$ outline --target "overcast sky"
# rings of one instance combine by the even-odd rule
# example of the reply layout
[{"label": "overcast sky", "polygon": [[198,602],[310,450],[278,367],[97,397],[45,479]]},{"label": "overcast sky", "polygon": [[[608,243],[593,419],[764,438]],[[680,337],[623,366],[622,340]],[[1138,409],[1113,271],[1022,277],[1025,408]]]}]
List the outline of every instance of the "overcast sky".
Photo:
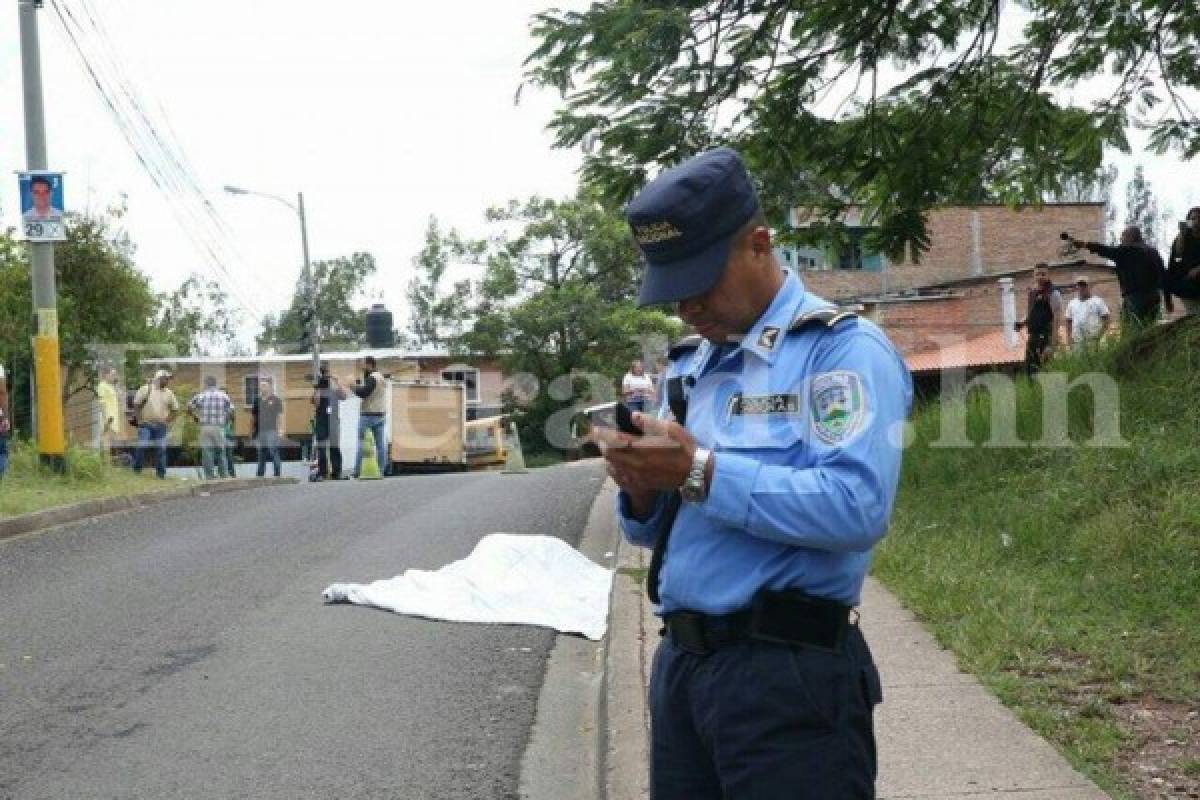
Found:
[{"label": "overcast sky", "polygon": [[[446,0],[436,3],[400,3],[371,0],[345,4],[290,0],[91,0],[146,104],[160,103],[199,180],[231,227],[229,242],[244,258],[233,264],[244,300],[261,311],[278,309],[289,299],[300,265],[299,225],[288,209],[267,200],[226,195],[220,187],[230,183],[288,197],[304,191],[314,260],[367,250],[379,260],[375,286],[398,314],[429,215],[478,231],[487,205],[534,193],[557,196],[572,192],[578,154],[553,150],[544,129],[556,98],[525,91],[520,106],[512,102],[521,78],[521,63],[531,46],[527,22],[546,0]],[[138,247],[137,262],[161,290],[175,287],[192,271],[212,273],[136,160],[75,54],[49,3],[40,16],[50,167],[66,171],[67,208],[104,208],[122,192],[129,194],[126,226]],[[0,17],[0,156],[13,170],[25,166],[15,8],[11,2]],[[5,225],[18,223],[16,180],[10,178],[0,195]],[[86,20],[79,0],[64,1]]]},{"label": "overcast sky", "polygon": [[[572,192],[579,154],[554,150],[544,129],[558,98],[528,91],[513,105],[524,58],[532,46],[527,27],[532,14],[550,5],[573,4],[546,0],[448,0],[437,3],[401,3],[370,0],[342,4],[299,0],[61,0],[83,23],[85,47],[102,43],[85,12],[93,11],[152,117],[173,131],[201,186],[230,227],[218,245],[234,255],[235,294],[256,313],[277,310],[287,303],[299,271],[300,251],[297,219],[285,208],[263,199],[225,195],[221,185],[233,184],[293,198],[304,191],[314,260],[363,250],[376,255],[380,271],[371,289],[382,293],[404,327],[404,293],[429,215],[478,234],[485,206],[532,193],[559,196]],[[215,274],[138,163],[77,57],[49,3],[40,15],[50,166],[66,172],[67,208],[101,210],[124,192],[130,209],[124,223],[138,247],[137,262],[161,291],[176,287],[189,273]],[[0,156],[12,171],[25,166],[15,3],[0,11]],[[1145,161],[1162,205],[1172,205],[1177,217],[1200,200],[1195,166],[1137,155],[1120,158],[1119,196],[1134,162]],[[18,223],[16,180],[10,177],[0,194],[3,225]]]}]

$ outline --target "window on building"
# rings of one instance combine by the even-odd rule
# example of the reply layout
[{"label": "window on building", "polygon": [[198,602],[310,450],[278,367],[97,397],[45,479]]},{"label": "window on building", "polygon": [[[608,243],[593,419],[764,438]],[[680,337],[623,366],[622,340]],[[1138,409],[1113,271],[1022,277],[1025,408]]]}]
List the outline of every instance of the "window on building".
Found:
[{"label": "window on building", "polygon": [[479,384],[479,370],[475,368],[456,366],[442,371],[441,375],[442,381],[461,383],[465,386],[466,399],[468,403],[475,404],[480,403]]},{"label": "window on building", "polygon": [[882,259],[880,254],[869,251],[863,247],[863,239],[870,229],[865,227],[854,227],[848,229],[848,240],[836,253],[836,268],[840,270],[862,270],[875,272],[882,270]]},{"label": "window on building", "polygon": [[244,400],[247,407],[252,406],[257,400],[259,396],[259,383],[264,380],[271,382],[269,377],[257,375],[247,375],[243,377],[244,385]]}]

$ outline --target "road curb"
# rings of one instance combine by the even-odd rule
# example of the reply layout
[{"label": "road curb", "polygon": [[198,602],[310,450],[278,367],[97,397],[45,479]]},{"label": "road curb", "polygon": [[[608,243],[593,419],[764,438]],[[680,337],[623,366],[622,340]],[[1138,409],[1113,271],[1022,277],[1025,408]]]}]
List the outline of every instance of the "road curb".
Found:
[{"label": "road curb", "polygon": [[[519,786],[521,800],[602,800],[606,792],[605,704],[606,700],[605,678],[608,644],[612,629],[611,616],[608,634],[598,643],[574,636],[558,636],[548,658],[529,742],[521,759]],[[591,507],[578,549],[591,560],[609,569],[614,569],[618,536],[612,512],[615,488],[610,481],[602,485]],[[614,585],[621,576],[614,574]]]},{"label": "road curb", "polygon": [[177,499],[299,483],[298,478],[241,478],[219,481],[201,481],[185,487],[130,495],[96,499],[8,518],[0,519],[0,540],[25,534],[68,523],[118,512],[150,506]]},{"label": "road curb", "polygon": [[650,665],[658,642],[657,623],[652,606],[645,594],[643,575],[649,564],[649,551],[631,545],[618,536],[615,575],[610,606],[610,620],[606,647],[601,749],[603,776],[603,800],[645,800],[649,793],[649,743],[650,723],[646,695]]}]

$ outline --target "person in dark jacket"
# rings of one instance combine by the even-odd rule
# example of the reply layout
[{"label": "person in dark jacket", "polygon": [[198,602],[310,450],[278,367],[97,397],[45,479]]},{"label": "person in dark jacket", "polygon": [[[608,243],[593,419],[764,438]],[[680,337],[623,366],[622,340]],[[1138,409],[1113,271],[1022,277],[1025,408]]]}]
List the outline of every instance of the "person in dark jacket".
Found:
[{"label": "person in dark jacket", "polygon": [[1171,294],[1180,298],[1187,314],[1200,314],[1200,207],[1193,207],[1187,212],[1186,220],[1172,245],[1168,267],[1168,282]]},{"label": "person in dark jacket", "polygon": [[280,398],[274,394],[271,382],[263,379],[259,386],[259,394],[252,407],[253,427],[252,435],[257,445],[258,457],[256,475],[262,478],[265,474],[267,457],[272,459],[275,477],[281,476],[280,440],[280,422],[283,412],[283,407]]},{"label": "person in dark jacket", "polygon": [[1175,309],[1168,289],[1166,268],[1157,249],[1144,241],[1141,230],[1136,226],[1126,226],[1121,235],[1120,244],[1115,246],[1072,239],[1072,244],[1108,259],[1114,262],[1122,298],[1122,318],[1126,324],[1145,325],[1155,322],[1160,314],[1160,298],[1169,313]]},{"label": "person in dark jacket", "polygon": [[0,479],[6,474],[9,457],[8,444],[11,433],[11,423],[8,413],[8,395],[4,368],[0,365]]},{"label": "person in dark jacket", "polygon": [[1027,291],[1027,312],[1024,320],[1015,323],[1015,330],[1027,329],[1025,372],[1031,376],[1048,360],[1059,338],[1058,332],[1063,318],[1063,301],[1060,293],[1053,285],[1047,264],[1041,263],[1035,265],[1033,276],[1035,282]]},{"label": "person in dark jacket", "polygon": [[339,400],[345,399],[346,393],[335,376],[330,375],[328,365],[322,365],[312,400],[315,408],[314,431],[317,452],[318,468],[316,480],[322,480],[327,477],[339,481],[342,476],[342,454],[340,448]]}]

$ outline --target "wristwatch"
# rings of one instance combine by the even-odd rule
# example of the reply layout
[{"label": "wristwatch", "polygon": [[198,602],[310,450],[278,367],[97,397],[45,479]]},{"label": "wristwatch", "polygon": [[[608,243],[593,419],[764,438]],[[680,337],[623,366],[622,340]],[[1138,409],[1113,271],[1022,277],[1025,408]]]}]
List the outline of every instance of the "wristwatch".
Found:
[{"label": "wristwatch", "polygon": [[684,481],[680,487],[680,493],[683,501],[692,503],[699,502],[705,499],[707,495],[707,489],[705,481],[706,466],[711,456],[711,450],[697,447],[695,451],[690,469]]}]

